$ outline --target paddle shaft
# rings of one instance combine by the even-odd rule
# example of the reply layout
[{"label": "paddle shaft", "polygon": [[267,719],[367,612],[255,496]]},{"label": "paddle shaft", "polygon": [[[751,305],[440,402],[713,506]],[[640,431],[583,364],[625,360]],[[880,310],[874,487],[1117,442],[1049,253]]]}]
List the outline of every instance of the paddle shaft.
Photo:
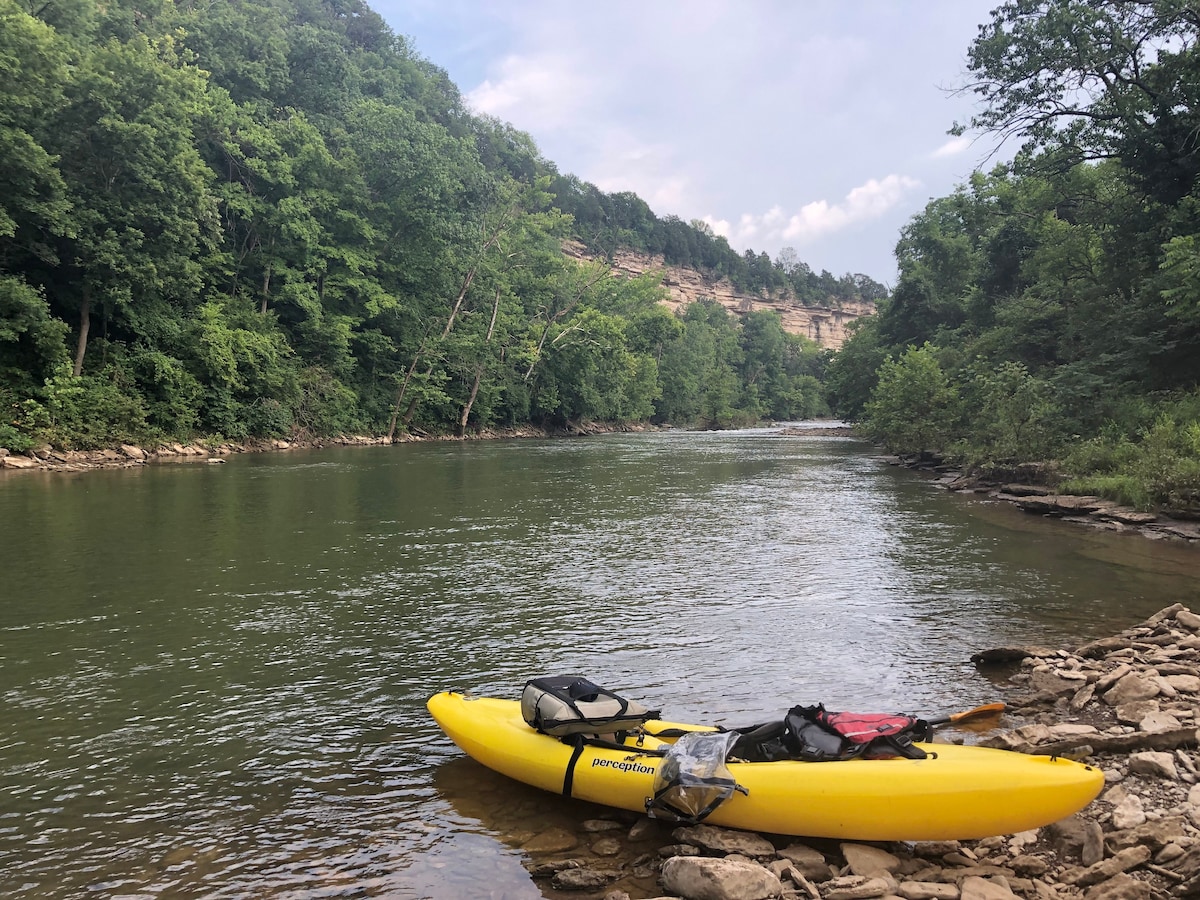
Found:
[{"label": "paddle shaft", "polygon": [[[944,716],[925,720],[932,727],[971,721],[997,716],[1006,709],[1006,704],[1002,702],[995,702]],[[664,738],[678,737],[683,734],[695,731],[708,731],[717,730],[709,726],[699,726],[691,728],[674,727],[655,732],[648,732],[653,736]]]},{"label": "paddle shaft", "polygon": [[926,720],[932,726],[936,726],[948,724],[954,724],[998,715],[1006,709],[1006,705],[1002,701],[979,706],[972,709],[940,717]]}]

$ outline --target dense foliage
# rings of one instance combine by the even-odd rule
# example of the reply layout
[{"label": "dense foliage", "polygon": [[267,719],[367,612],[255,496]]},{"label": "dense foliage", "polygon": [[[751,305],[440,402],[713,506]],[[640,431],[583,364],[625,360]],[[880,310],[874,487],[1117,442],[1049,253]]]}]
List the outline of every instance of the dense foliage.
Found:
[{"label": "dense foliage", "polygon": [[[112,0],[57,0],[48,4],[0,0],[0,446],[21,451],[44,441],[72,448],[173,438],[459,431],[529,423],[553,426],[584,419],[724,426],[763,417],[800,418],[824,409],[818,383],[826,359],[812,343],[784,333],[776,315],[732,318],[717,304],[694,304],[682,318],[666,313],[654,280],[615,280],[603,264],[577,264],[560,251],[565,238],[624,243],[665,253],[669,260],[708,264],[759,290],[803,283],[802,300],[879,294],[870,279],[813,276],[790,256],[778,263],[736,255],[721,241],[672,219],[660,221],[632,195],[608,196],[558,173],[526,136],[503,123],[469,113],[446,74],[420,57],[360,0]],[[723,247],[711,260],[677,249]],[[637,223],[616,216],[617,207],[637,212]]]},{"label": "dense foliage", "polygon": [[936,453],[997,474],[1010,474],[1023,463],[1052,460],[1072,490],[1101,493],[1137,505],[1200,510],[1200,97],[1200,16],[1194,4],[1173,0],[1006,0],[970,48],[969,63],[981,111],[969,126],[1001,133],[1022,143],[1014,162],[974,176],[951,196],[935,200],[903,230],[897,249],[901,278],[877,317],[863,324],[829,369],[829,388],[838,412],[861,420],[872,434],[903,453]]}]

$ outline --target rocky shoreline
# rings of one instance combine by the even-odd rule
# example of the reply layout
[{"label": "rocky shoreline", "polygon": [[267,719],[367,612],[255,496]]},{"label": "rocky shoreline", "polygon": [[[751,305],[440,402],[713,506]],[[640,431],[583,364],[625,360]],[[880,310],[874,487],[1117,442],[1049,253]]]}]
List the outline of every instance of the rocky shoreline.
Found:
[{"label": "rocky shoreline", "polygon": [[218,464],[233,456],[244,453],[293,451],[338,446],[365,446],[434,441],[445,441],[538,438],[657,430],[650,426],[613,426],[596,423],[581,423],[562,430],[549,430],[532,427],[487,430],[469,434],[466,438],[422,433],[406,434],[392,438],[369,436],[342,436],[312,439],[299,438],[237,442],[197,442],[185,444],[173,441],[146,447],[128,444],[101,450],[59,450],[47,445],[20,455],[0,447],[0,472],[7,470],[62,472],[78,472],[96,469],[130,468],[159,463],[185,463],[202,462]]},{"label": "rocky shoreline", "polygon": [[890,464],[926,472],[934,477],[939,485],[951,491],[980,495],[992,500],[1014,504],[1029,513],[1059,519],[1065,522],[1110,532],[1138,534],[1151,539],[1171,539],[1192,543],[1200,541],[1200,522],[1164,512],[1155,513],[1138,510],[1101,497],[1058,493],[1053,488],[1037,483],[1037,470],[1031,471],[1029,481],[998,482],[929,460],[888,456],[882,459]]},{"label": "rocky shoreline", "polygon": [[547,896],[627,900],[652,897],[691,900],[1014,900],[1135,900],[1200,896],[1200,616],[1177,604],[1122,633],[1075,648],[1003,647],[980,652],[972,658],[978,667],[1008,669],[1011,692],[1001,731],[993,731],[976,743],[1028,753],[1068,756],[1102,768],[1107,783],[1098,800],[1071,818],[1034,831],[979,840],[883,844],[807,840],[698,825],[667,832],[660,823],[615,812],[583,823],[584,845],[549,846],[543,834],[523,845],[529,869]]}]

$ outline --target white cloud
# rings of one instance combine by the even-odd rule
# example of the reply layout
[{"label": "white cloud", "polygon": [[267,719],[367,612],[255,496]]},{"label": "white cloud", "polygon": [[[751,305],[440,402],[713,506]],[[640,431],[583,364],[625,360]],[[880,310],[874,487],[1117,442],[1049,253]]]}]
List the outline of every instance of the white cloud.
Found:
[{"label": "white cloud", "polygon": [[806,204],[796,213],[789,216],[777,205],[762,215],[744,213],[734,226],[727,220],[707,216],[703,217],[716,234],[726,237],[733,246],[740,248],[762,244],[786,243],[801,246],[856,226],[879,219],[903,203],[907,195],[921,184],[910,176],[891,174],[882,179],[872,179],[850,191],[841,202],[831,203],[823,198]]},{"label": "white cloud", "polygon": [[958,136],[951,139],[943,144],[930,155],[935,158],[944,158],[958,155],[966,151],[971,145],[971,140],[964,136]]},{"label": "white cloud", "polygon": [[[896,271],[892,251],[902,224],[931,196],[945,195],[979,163],[971,158],[990,149],[986,141],[947,137],[945,130],[953,122],[970,120],[974,98],[950,91],[963,67],[963,54],[995,0],[929,0],[915,5],[871,0],[855,4],[804,4],[778,0],[739,5],[717,0],[612,0],[604,4],[565,4],[542,0],[509,4],[467,0],[371,0],[401,33],[413,33],[419,50],[447,68],[474,110],[500,118],[531,135],[547,160],[608,193],[633,191],[660,216],[702,218],[739,250],[775,253],[784,246],[802,247],[814,268],[865,272],[886,281]],[[829,185],[861,185],[840,198]],[[868,173],[907,173],[867,180]]]},{"label": "white cloud", "polygon": [[591,86],[571,59],[552,55],[530,56],[509,55],[498,66],[498,75],[485,80],[466,95],[466,101],[476,111],[516,122],[526,131],[551,130],[569,126],[577,113],[581,99],[591,94]]}]

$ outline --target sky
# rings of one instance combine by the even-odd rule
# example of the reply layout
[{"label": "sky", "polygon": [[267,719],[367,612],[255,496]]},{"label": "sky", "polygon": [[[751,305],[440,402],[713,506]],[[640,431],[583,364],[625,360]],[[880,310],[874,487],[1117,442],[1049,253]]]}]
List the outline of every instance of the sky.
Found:
[{"label": "sky", "polygon": [[949,136],[951,125],[968,120],[975,108],[972,95],[952,90],[966,82],[966,52],[997,0],[607,0],[590,3],[542,0],[369,0],[371,7],[422,56],[447,72],[473,111],[494,116],[531,135],[545,159],[607,193],[632,190],[659,215],[703,220],[739,251],[767,252],[773,260],[787,246],[816,272],[863,274],[892,287],[896,280],[895,247],[901,228],[932,199],[948,195],[976,169],[995,165],[997,144],[989,135]]}]

